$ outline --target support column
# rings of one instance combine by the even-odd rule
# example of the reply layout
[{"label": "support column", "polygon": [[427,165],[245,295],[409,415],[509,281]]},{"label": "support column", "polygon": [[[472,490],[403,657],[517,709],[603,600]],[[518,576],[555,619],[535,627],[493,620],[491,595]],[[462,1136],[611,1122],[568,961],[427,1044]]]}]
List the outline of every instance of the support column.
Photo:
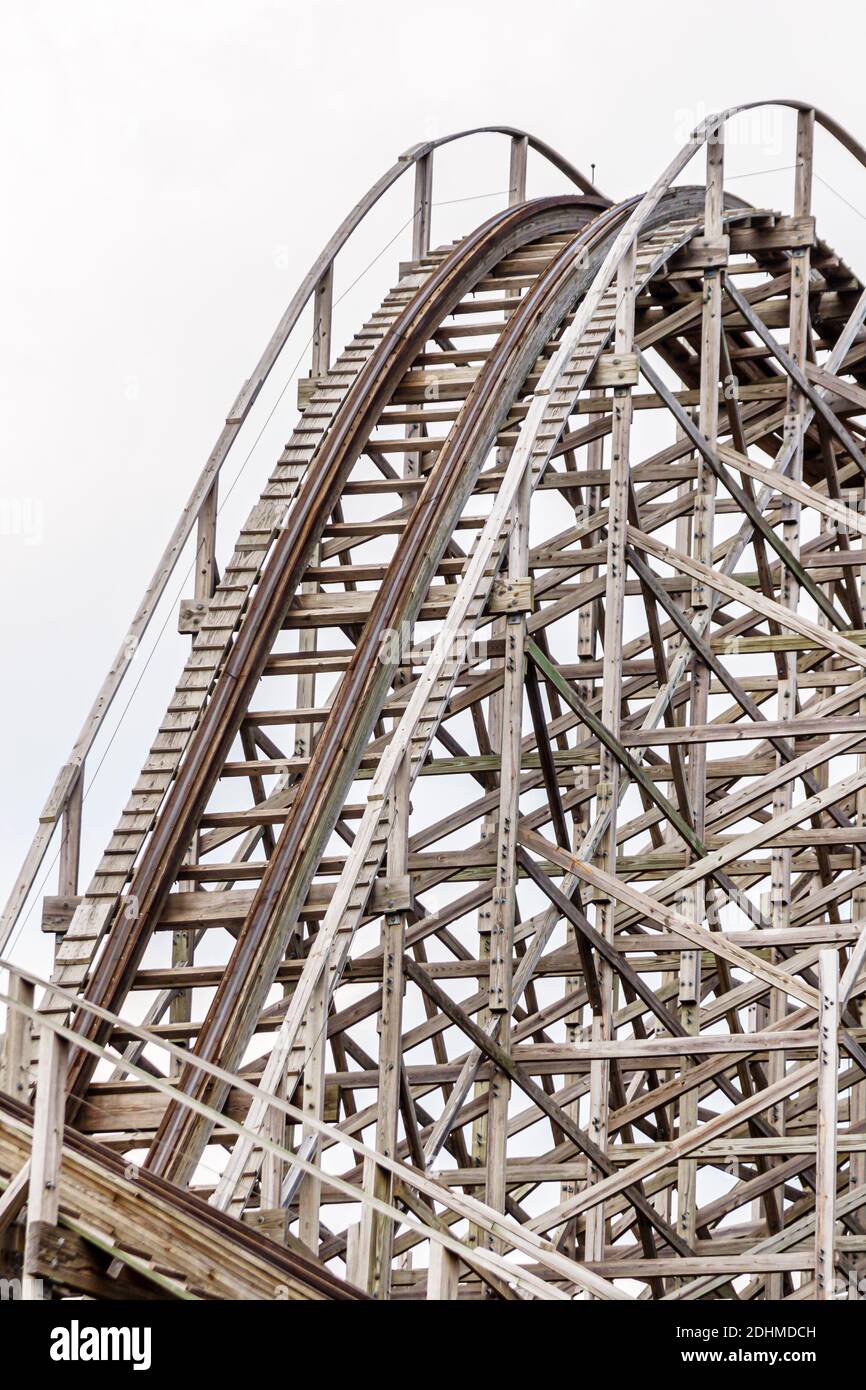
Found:
[{"label": "support column", "polygon": [[60,854],[58,872],[58,895],[76,897],[78,890],[81,840],[84,766],[83,764],[67,799],[62,820]]},{"label": "support column", "polygon": [[195,599],[208,600],[213,596],[217,583],[216,558],[216,542],[218,507],[218,479],[215,479],[198,513],[196,549]]},{"label": "support column", "polygon": [[[488,1179],[491,1171],[490,1132],[493,1111],[497,1110],[501,1119],[503,1106],[506,1114],[510,1089],[502,1076],[496,1073],[488,1088],[487,1082],[476,1084],[474,1090],[475,1098],[488,1097],[488,1108],[472,1123],[471,1156],[474,1164],[487,1169]],[[514,205],[525,200],[527,142],[521,137],[513,137],[510,146],[508,205]],[[504,690],[508,679],[506,670],[503,680],[503,690],[495,692],[488,701],[487,732],[491,750],[502,749],[506,725],[504,710]],[[497,918],[496,891],[494,886],[493,900],[478,911],[479,959],[488,960],[492,949],[491,927]],[[490,815],[483,819],[480,832],[482,841],[487,841],[498,835],[501,822]],[[503,640],[508,646],[507,621],[498,617],[491,627],[491,641]],[[487,1236],[478,1228],[470,1226],[468,1244],[484,1244]],[[478,1019],[481,1026],[487,1026],[492,1009],[489,1005],[479,1012]],[[499,449],[497,453],[497,464],[507,466],[509,451]],[[488,990],[492,975],[478,978],[479,992]],[[520,291],[508,290],[504,298],[519,301]],[[500,767],[500,786],[505,771]],[[506,320],[510,312],[507,308],[503,313]],[[498,1141],[501,1142],[501,1125]],[[497,1166],[494,1156],[493,1169]]]},{"label": "support column", "polygon": [[[849,1124],[853,1126],[866,1122],[866,1080],[862,1080],[851,1085],[849,1107]],[[853,1189],[866,1182],[866,1153],[860,1151],[849,1156],[849,1188]],[[861,1254],[853,1257],[854,1275],[848,1297],[861,1302],[860,1282],[866,1275],[866,1256]],[[852,893],[851,913],[853,921],[862,923],[866,917],[866,890],[859,888]],[[855,824],[860,827],[866,825],[866,789],[860,789],[855,798]],[[856,1015],[861,1026],[866,1025],[866,1005],[861,998],[850,1001],[849,1007]],[[854,865],[855,869],[866,867],[866,855],[861,848],[855,852]],[[862,602],[866,597],[866,578],[862,569],[859,585]],[[861,716],[866,716],[866,699],[861,699],[858,705],[858,711]],[[858,754],[857,762],[858,768],[866,767],[866,754]],[[858,546],[863,547],[864,542],[861,536]]]},{"label": "support column", "polygon": [[[502,712],[501,763],[495,869],[490,940],[489,1011],[503,1015],[498,1040],[506,1050],[510,1047],[515,910],[518,877],[516,860],[519,799],[527,602],[518,599],[519,609],[507,615],[504,633],[505,648]],[[497,1070],[491,1082],[489,1096],[486,1204],[505,1212],[507,1131],[510,1084],[507,1076]],[[513,512],[508,561],[508,581],[528,588],[530,476],[524,474]]]},{"label": "support column", "polygon": [[[810,252],[807,246],[792,249],[789,261],[791,277],[788,354],[799,368],[804,369],[809,321],[808,283],[810,270]],[[795,177],[794,216],[801,217],[809,214],[811,203],[812,144],[814,117],[813,112],[802,112],[798,114]],[[783,848],[771,851],[772,927],[788,926],[792,892],[791,849]],[[806,400],[789,379],[784,430],[784,447],[793,444],[796,451],[788,474],[793,480],[803,481],[803,429]],[[785,721],[795,717],[798,705],[796,652],[781,653],[784,674],[777,685],[777,718]],[[801,507],[792,498],[783,502],[782,539],[793,555],[799,559]],[[781,565],[778,602],[786,608],[796,610],[799,600],[799,584],[785,565]],[[784,1018],[789,1005],[782,991],[772,990],[770,996],[769,1023],[778,1025]],[[770,1054],[767,1071],[768,1084],[773,1084],[784,1075],[786,1068],[785,1052],[776,1051]],[[782,814],[792,806],[793,783],[787,782],[773,797],[773,816]],[[781,1136],[785,1133],[785,1103],[780,1102],[769,1111],[767,1117]],[[783,1280],[781,1274],[767,1276],[767,1299],[778,1300],[783,1296]],[[779,1202],[783,1221],[785,1203]]]},{"label": "support column", "polygon": [[43,1026],[40,1033],[37,1086],[35,1103],[26,1227],[22,1297],[26,1300],[39,1300],[47,1296],[43,1280],[37,1274],[40,1238],[43,1227],[56,1225],[59,1212],[59,1179],[62,1150],[68,1054],[68,1043],[52,1029]]},{"label": "support column", "polygon": [[837,1168],[838,1027],[839,1023],[838,956],[834,948],[820,951],[820,997],[818,1059],[817,1116],[816,1242],[815,1255],[816,1299],[820,1301],[832,1300],[834,1291],[835,1245],[835,1215]]},{"label": "support column", "polygon": [[412,249],[412,260],[419,260],[427,254],[430,248],[430,233],[432,198],[433,151],[417,159],[415,167],[414,211]]},{"label": "support column", "polygon": [[[718,404],[720,375],[722,272],[718,266],[706,266],[703,273],[699,418],[699,428],[712,447],[716,447],[718,436]],[[704,237],[710,248],[721,242],[723,230],[724,130],[722,126],[710,135],[707,146]],[[692,554],[703,564],[712,565],[714,534],[716,480],[713,473],[699,453],[692,539]],[[700,952],[685,952],[681,954],[678,995],[680,1021],[688,1033],[698,1033],[701,977]],[[677,1165],[677,1231],[691,1245],[695,1238],[696,1182],[697,1168],[695,1161],[687,1158]],[[688,792],[695,832],[703,840],[706,797],[706,744],[695,744],[688,751]],[[692,724],[708,723],[710,672],[705,663],[694,657],[690,693],[690,717]],[[680,897],[680,910],[701,924],[706,918],[705,886],[701,882]],[[689,1132],[697,1126],[698,1093],[693,1088],[682,1097],[679,1107],[679,1134]],[[692,603],[695,609],[705,609],[709,602],[709,589],[697,582],[692,587]]]},{"label": "support column", "polygon": [[509,206],[513,206],[526,200],[526,186],[528,139],[524,136],[515,136],[511,138],[510,149],[509,186]]},{"label": "support column", "polygon": [[[69,793],[62,816],[57,891],[59,896],[76,897],[78,893],[82,826],[83,794],[85,769],[83,763]],[[54,934],[53,941],[54,963],[56,967],[58,949],[64,939],[58,934]]]},{"label": "support column", "polygon": [[[317,986],[304,1032],[302,1097],[304,1112],[319,1121],[323,1118],[326,1039],[326,973]],[[330,366],[333,303],[333,261],[316,286],[313,302],[314,319],[310,374],[313,381],[326,374]],[[306,1174],[301,1181],[298,1200],[300,1237],[315,1253],[318,1249],[321,1183],[316,1177]],[[261,1198],[263,1206],[280,1199],[286,1166],[275,1154],[264,1154],[261,1173]],[[316,673],[311,670],[297,674],[295,686],[295,706],[299,709],[314,708],[316,699]],[[309,720],[295,724],[293,750],[294,758],[310,758],[316,725]],[[298,631],[297,654],[311,658],[317,649],[318,633],[314,627]],[[273,1110],[267,1118],[267,1133],[278,1142],[285,1140],[287,1131],[285,1117]],[[302,1131],[301,1143],[308,1139],[312,1145],[311,1161],[315,1162],[319,1152],[319,1139],[305,1126]],[[298,587],[301,594],[318,593],[321,586],[305,579]],[[318,543],[313,549],[310,564],[320,563],[321,553]],[[285,1084],[282,1079],[278,1094],[285,1095]]]},{"label": "support column", "polygon": [[459,1260],[453,1253],[438,1242],[431,1240],[430,1245],[427,1290],[427,1300],[454,1301],[458,1295],[459,1269]]},{"label": "support column", "polygon": [[[596,649],[598,603],[580,606],[577,617],[577,662],[590,662],[595,659]],[[576,509],[575,520],[578,524],[597,514],[601,507],[601,486],[595,483],[584,490],[584,505]],[[590,800],[589,796],[576,805],[573,814],[575,844],[580,844],[591,825]],[[583,1007],[577,1007],[564,1018],[566,1042],[572,1046],[581,1041]],[[586,466],[590,473],[600,473],[604,467],[604,437],[590,441],[586,453]],[[595,700],[596,681],[591,677],[577,682],[577,692],[584,703],[591,706]],[[589,766],[578,766],[574,774],[575,791],[589,791],[593,773]],[[577,1258],[577,1220],[570,1222],[564,1249],[571,1257]],[[564,1203],[577,1194],[582,1184],[577,1178],[561,1183],[561,1198]],[[564,985],[566,996],[576,995],[584,983],[582,975],[567,976]],[[575,1100],[564,1107],[576,1124],[580,1122],[580,1100]],[[597,581],[599,571],[596,565],[584,571],[584,583]],[[571,926],[570,945],[577,950],[577,931]],[[600,390],[591,390],[590,398],[598,398],[605,393]],[[587,1005],[588,1010],[591,1025],[591,1011]]]},{"label": "support column", "polygon": [[[3,1044],[2,1089],[16,1100],[27,1101],[32,1057],[32,1025],[27,1015],[10,1005],[7,1010],[6,1029]],[[31,1009],[34,1004],[34,985],[9,970],[7,991],[11,999]]]},{"label": "support column", "polygon": [[[304,1113],[320,1121],[323,1115],[327,1014],[327,996],[329,973],[326,969],[321,974],[313,992],[304,1025],[304,1059],[302,1085],[302,1109]],[[318,1254],[321,1181],[317,1176],[307,1173],[302,1180],[299,1193],[299,1238],[314,1254]],[[309,1161],[316,1164],[320,1150],[320,1138],[316,1131],[304,1124],[302,1131],[302,1141],[308,1141],[313,1145]]]},{"label": "support column", "polygon": [[[379,1052],[377,1114],[375,1148],[386,1157],[396,1158],[397,1152],[402,1056],[402,1005],[404,989],[403,961],[406,919],[405,905],[401,903],[398,910],[386,912],[382,920],[381,937],[383,964],[382,1001],[379,1019]],[[359,1262],[362,1285],[376,1299],[388,1299],[390,1292],[395,1226],[391,1219],[366,1205],[361,1220]],[[388,879],[402,896],[400,885],[407,883],[410,758],[404,757],[394,785],[394,810],[388,852]],[[393,1179],[390,1172],[367,1158],[364,1170],[365,1189],[380,1200],[392,1203]]]},{"label": "support column", "polygon": [[[197,521],[194,596],[197,601],[207,602],[213,597],[217,584],[216,542],[218,511],[218,477],[210,489],[199,511]],[[172,935],[172,968],[181,968],[194,966],[196,931],[192,928],[175,930]],[[169,1023],[186,1023],[191,1019],[191,990],[178,990],[169,1004]],[[194,863],[198,858],[198,834],[193,840],[188,859]],[[192,891],[195,885],[191,880],[180,885],[181,891]],[[180,1065],[172,1063],[172,1071],[176,1076]]]},{"label": "support column", "polygon": [[312,348],[311,373],[313,379],[323,375],[329,370],[330,362],[333,298],[333,261],[317,284],[314,294],[314,326]]},{"label": "support column", "polygon": [[[607,542],[604,635],[604,669],[602,689],[601,722],[617,737],[619,733],[622,698],[622,651],[626,570],[625,551],[628,515],[629,452],[632,406],[630,386],[614,387]],[[599,863],[605,871],[615,874],[619,765],[605,747],[601,751],[596,814],[609,813],[608,825],[599,848]],[[617,278],[615,352],[625,355],[633,351],[636,244],[632,243],[620,262]],[[609,1106],[609,1061],[596,1059],[590,1063],[590,1094],[589,1131],[596,1144],[603,1149],[607,1147]],[[598,961],[602,1011],[593,1018],[593,1042],[611,1039],[615,984],[611,968],[605,960]],[[603,1260],[605,1240],[605,1213],[603,1203],[588,1209],[586,1221],[586,1260]],[[597,902],[597,928],[608,941],[613,941],[616,901],[604,897]],[[601,1174],[589,1168],[589,1182],[598,1181]]]}]

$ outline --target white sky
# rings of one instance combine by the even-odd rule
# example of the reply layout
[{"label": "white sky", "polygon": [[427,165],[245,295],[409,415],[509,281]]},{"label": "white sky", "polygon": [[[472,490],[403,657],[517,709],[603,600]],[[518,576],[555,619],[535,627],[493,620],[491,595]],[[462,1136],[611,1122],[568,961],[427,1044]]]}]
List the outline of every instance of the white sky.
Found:
[{"label": "white sky", "polygon": [[[641,191],[656,176],[694,122],[715,108],[755,98],[798,97],[825,108],[866,143],[866,112],[861,98],[864,21],[851,2],[690,4],[487,3],[412,5],[385,0],[319,5],[227,0],[153,0],[145,6],[106,0],[36,2],[5,4],[0,21],[0,109],[4,253],[0,261],[0,500],[5,518],[21,507],[25,526],[0,525],[0,584],[6,677],[0,689],[4,820],[0,857],[0,889],[4,898],[35,827],[36,819],[224,416],[301,277],[346,211],[398,153],[418,140],[476,124],[513,123],[544,137],[585,170],[595,161],[599,186],[615,198]],[[165,635],[91,795],[83,881],[109,832],[155,728],[187,645],[175,635],[174,603]],[[819,139],[816,169],[853,207],[819,181],[814,198],[820,231],[862,275],[866,270],[866,171]],[[729,185],[753,201],[789,209],[791,153],[791,121],[765,123],[729,147],[729,174],[764,173]],[[487,138],[442,157],[433,198],[446,201],[505,189],[506,144]],[[338,265],[337,295],[344,291],[410,216],[410,186],[406,178],[371,217]],[[349,293],[338,311],[335,349],[362,322],[409,252],[408,230]],[[226,507],[226,537],[231,537],[292,426],[291,388]],[[467,230],[502,201],[490,198],[436,209],[434,242]],[[306,325],[275,372],[271,405],[306,339]],[[17,956],[42,966],[35,911]],[[564,186],[532,166],[530,193]],[[227,484],[246,454],[246,447],[228,461]],[[126,699],[124,693],[107,721],[111,731]]]}]

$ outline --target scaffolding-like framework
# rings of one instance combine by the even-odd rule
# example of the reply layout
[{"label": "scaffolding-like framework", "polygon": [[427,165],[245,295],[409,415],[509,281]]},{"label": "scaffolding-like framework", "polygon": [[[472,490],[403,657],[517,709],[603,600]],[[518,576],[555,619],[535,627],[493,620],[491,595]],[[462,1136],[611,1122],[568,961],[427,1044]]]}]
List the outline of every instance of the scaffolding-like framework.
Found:
[{"label": "scaffolding-like framework", "polygon": [[[57,893],[44,899],[41,925],[56,941],[50,982],[8,964],[0,1124],[2,1272],[22,1275],[24,1294],[180,1298],[824,1299],[856,1296],[866,1263],[866,620],[866,289],[816,231],[810,197],[816,124],[865,166],[866,152],[828,117],[800,102],[779,102],[797,123],[790,208],[753,208],[724,190],[725,130],[747,107],[710,117],[645,195],[614,204],[543,142],[510,127],[509,205],[450,246],[430,246],[434,141],[408,150],[357,205],[310,270],[237,398],[48,802],[0,927],[4,955],[56,831],[60,839]],[[187,541],[196,546],[195,590],[179,611],[190,654],[107,848],[84,892],[78,883],[85,761]],[[217,540],[219,470],[307,304],[315,321],[293,432],[230,551]],[[408,171],[414,170],[413,249],[393,288],[339,356],[330,353],[335,259],[373,204]],[[527,200],[527,153],[579,190]],[[707,161],[700,186],[680,181],[693,158]]]}]

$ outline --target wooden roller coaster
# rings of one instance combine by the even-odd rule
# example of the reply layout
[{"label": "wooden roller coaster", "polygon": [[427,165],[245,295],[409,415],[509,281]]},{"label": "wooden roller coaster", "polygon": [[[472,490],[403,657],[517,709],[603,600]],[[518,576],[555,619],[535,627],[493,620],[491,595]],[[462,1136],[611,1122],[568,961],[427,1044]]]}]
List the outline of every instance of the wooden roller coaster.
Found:
[{"label": "wooden roller coaster", "polygon": [[[235,401],[48,802],[0,925],[6,1016],[0,1108],[0,1260],[28,1298],[827,1300],[866,1284],[866,289],[816,230],[810,199],[815,126],[866,166],[866,151],[821,111],[784,101],[796,129],[792,201],[784,210],[752,207],[724,190],[725,131],[747,107],[707,119],[646,194],[614,204],[551,148],[518,129],[494,128],[510,147],[508,206],[450,245],[430,247],[434,142],[409,149],[357,205],[311,268]],[[84,892],[78,881],[87,758],[182,553],[193,546],[195,585],[179,614],[190,652],[110,840]],[[307,305],[314,325],[292,433],[231,549],[217,535],[219,472]],[[413,170],[412,254],[390,292],[338,357],[330,352],[335,259],[374,203]],[[57,836],[57,891],[42,899],[41,926],[55,941],[50,980],[22,968],[40,871]],[[577,191],[526,199],[527,155]],[[701,182],[681,181],[696,158]]]}]

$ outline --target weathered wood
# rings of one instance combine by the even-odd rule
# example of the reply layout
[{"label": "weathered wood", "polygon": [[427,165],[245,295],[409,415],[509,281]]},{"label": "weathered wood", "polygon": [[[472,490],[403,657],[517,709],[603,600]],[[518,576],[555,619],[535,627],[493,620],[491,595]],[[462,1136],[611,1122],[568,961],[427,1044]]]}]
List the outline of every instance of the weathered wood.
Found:
[{"label": "weathered wood", "polygon": [[818,1078],[816,1104],[817,1183],[816,1194],[815,1259],[816,1296],[819,1301],[830,1301],[835,1297],[835,1238],[837,1171],[837,1112],[839,1001],[838,976],[838,955],[834,949],[820,952],[820,994],[818,1058]]},{"label": "weathered wood", "polygon": [[436,1246],[431,1249],[427,1283],[427,1300],[453,1301],[458,1297],[459,1275],[459,1259],[442,1246]]},{"label": "weathered wood", "polygon": [[27,1100],[29,1091],[32,1056],[32,1031],[26,1014],[15,1007],[19,1003],[31,1008],[34,1000],[34,989],[32,984],[14,972],[8,971],[8,986],[10,1002],[7,1011],[5,1034],[3,1035],[1,1080],[3,1090],[18,1100]]},{"label": "weathered wood", "polygon": [[[707,119],[642,197],[611,208],[572,170],[588,198],[527,200],[527,155],[552,152],[510,128],[507,207],[446,248],[431,244],[432,170],[443,139],[412,147],[355,210],[318,259],[237,401],[174,540],[197,524],[194,595],[180,605],[190,653],[95,873],[78,892],[85,758],[105,711],[96,708],[50,796],[4,923],[13,921],[56,823],[63,822],[57,890],[42,907],[56,962],[37,1024],[76,1029],[58,1205],[43,1184],[58,1156],[25,1110],[34,1073],[44,1108],[55,1063],[29,1057],[33,1007],[13,970],[0,1129],[0,1224],[9,1229],[37,1180],[27,1276],[96,1298],[138,1288],[172,1298],[277,1296],[274,1270],[290,1270],[287,1297],[346,1296],[335,1267],[375,1299],[540,1299],[659,1297],[830,1298],[834,1279],[863,1265],[866,1192],[866,640],[865,289],[816,228],[810,197],[816,123],[866,164],[866,153],[809,105],[798,103],[791,210],[751,209],[723,189],[731,111]],[[217,549],[218,473],[303,305],[313,300],[298,419],[234,543]],[[366,211],[408,169],[415,186],[395,285],[340,353],[333,341],[336,254]],[[177,556],[171,549],[136,618],[136,641]],[[705,152],[704,187],[679,182],[690,159]],[[111,699],[128,651],[99,698]]]},{"label": "weathered wood", "polygon": [[33,1301],[51,1296],[39,1274],[41,1231],[56,1225],[59,1213],[60,1169],[62,1149],[68,1054],[68,1043],[50,1028],[42,1028],[40,1032],[38,1070],[27,1202],[27,1213],[22,1298]]}]

